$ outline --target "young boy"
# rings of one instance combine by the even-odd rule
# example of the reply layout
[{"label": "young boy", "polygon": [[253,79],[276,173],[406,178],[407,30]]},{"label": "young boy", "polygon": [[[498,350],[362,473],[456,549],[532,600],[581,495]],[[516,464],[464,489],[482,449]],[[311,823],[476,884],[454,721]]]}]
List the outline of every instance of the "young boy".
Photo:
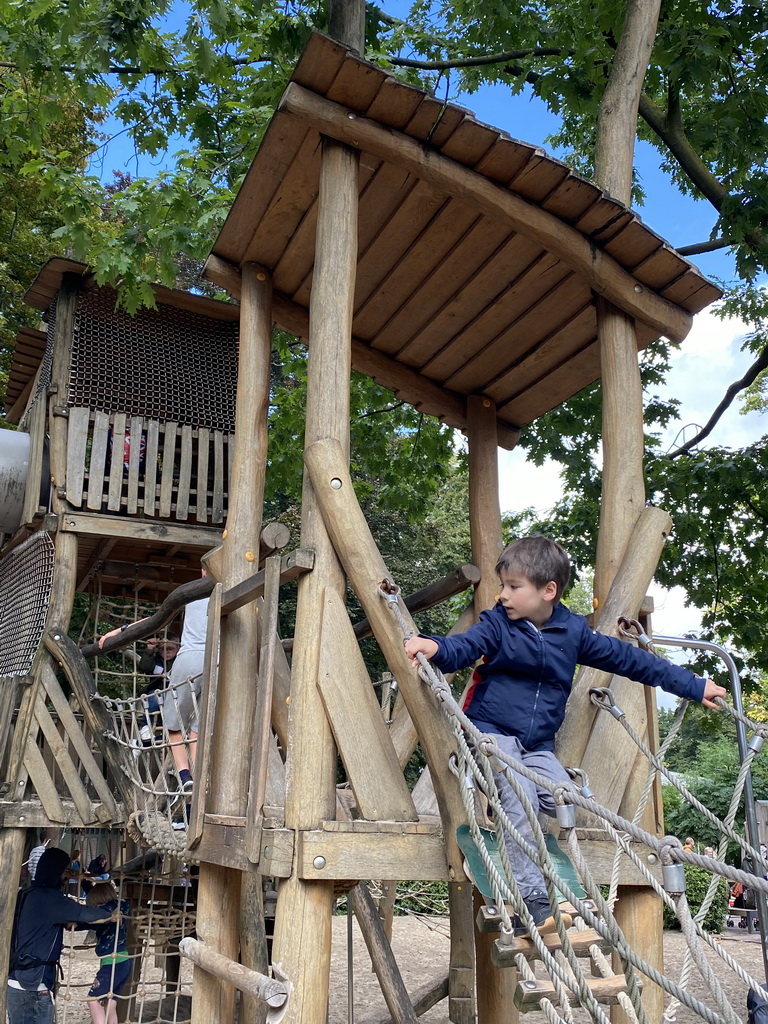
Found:
[{"label": "young boy", "polygon": [[[478,623],[462,634],[449,637],[412,637],[404,647],[416,667],[421,652],[444,672],[456,671],[481,659],[465,702],[465,713],[479,730],[492,735],[502,751],[555,783],[571,784],[568,775],[554,756],[555,735],[563,721],[576,665],[587,665],[654,686],[714,708],[714,698],[726,694],[725,688],[635,647],[592,630],[583,616],[573,614],[559,601],[571,575],[568,555],[556,542],[544,537],[525,537],[504,549],[496,567],[502,589],[495,607],[481,613]],[[509,835],[504,834],[510,864],[521,895],[540,933],[554,929],[554,920],[542,874]],[[500,800],[513,826],[535,847],[535,840],[521,803],[503,774],[495,774]],[[518,775],[518,780],[535,810],[556,815],[551,793]]]}]

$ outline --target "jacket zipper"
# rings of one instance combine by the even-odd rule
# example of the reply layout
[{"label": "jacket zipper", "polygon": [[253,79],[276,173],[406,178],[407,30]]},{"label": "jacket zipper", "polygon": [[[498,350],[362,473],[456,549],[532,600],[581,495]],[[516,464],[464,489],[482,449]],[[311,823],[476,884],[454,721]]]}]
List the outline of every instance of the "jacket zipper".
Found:
[{"label": "jacket zipper", "polygon": [[543,678],[545,661],[545,653],[543,637],[541,631],[531,623],[530,627],[534,630],[540,646],[540,676],[535,694],[533,707],[526,740],[526,746],[530,742],[532,726],[536,716],[540,692]]}]

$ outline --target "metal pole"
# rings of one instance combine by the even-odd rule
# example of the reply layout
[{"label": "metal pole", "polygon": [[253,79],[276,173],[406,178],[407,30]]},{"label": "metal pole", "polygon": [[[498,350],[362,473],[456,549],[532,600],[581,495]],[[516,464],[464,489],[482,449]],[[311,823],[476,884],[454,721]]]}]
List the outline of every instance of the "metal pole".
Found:
[{"label": "metal pole", "polygon": [[[742,717],[743,705],[740,678],[737,667],[731,655],[725,648],[708,641],[654,635],[651,640],[654,646],[676,647],[710,651],[718,655],[724,662],[728,670],[735,709]],[[745,805],[745,825],[748,842],[758,853],[758,863],[753,864],[753,873],[757,874],[757,868],[759,863],[764,875],[768,870],[766,865],[759,857],[760,846],[751,774],[749,769],[745,779],[744,795]],[[764,974],[768,983],[768,951],[767,942],[768,898],[759,890],[756,895],[759,915],[759,926],[763,956]],[[741,765],[746,760],[748,752],[745,724],[740,716],[736,721],[737,743]]]}]

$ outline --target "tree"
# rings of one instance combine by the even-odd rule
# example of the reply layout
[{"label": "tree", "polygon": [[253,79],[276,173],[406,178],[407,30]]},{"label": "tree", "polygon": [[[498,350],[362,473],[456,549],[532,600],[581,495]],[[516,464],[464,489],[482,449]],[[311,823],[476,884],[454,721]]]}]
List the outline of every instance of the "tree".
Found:
[{"label": "tree", "polygon": [[[0,176],[38,182],[40,202],[61,212],[55,245],[94,266],[99,281],[121,279],[129,308],[149,299],[148,282],[174,283],[177,253],[202,259],[258,144],[262,131],[311,27],[327,28],[326,8],[297,0],[281,5],[201,0],[191,9],[176,9],[165,0],[84,0],[75,7],[60,0],[11,1],[0,26],[5,71],[4,116],[15,140],[0,168]],[[514,95],[531,88],[563,119],[558,141],[569,147],[572,164],[620,192],[626,188],[636,100],[640,135],[657,147],[662,165],[681,190],[709,201],[720,216],[713,240],[690,239],[689,253],[720,245],[732,245],[742,277],[730,291],[723,311],[740,314],[754,326],[747,342],[757,356],[749,401],[762,402],[766,345],[766,299],[753,277],[766,263],[766,90],[768,13],[762,5],[663,0],[657,12],[655,0],[484,2],[482,20],[472,0],[417,0],[407,18],[398,19],[372,4],[367,7],[366,46],[368,56],[428,84],[472,90],[485,82],[502,83]],[[655,399],[651,388],[664,375],[668,349],[660,342],[643,357],[649,496],[677,513],[676,547],[668,549],[660,574],[662,582],[681,582],[695,601],[708,607],[709,627],[753,652],[756,665],[768,658],[755,626],[765,611],[765,443],[761,439],[743,453],[688,451],[671,460],[660,453],[654,431],[679,413],[674,404]],[[594,564],[594,527],[601,480],[593,460],[600,391],[594,387],[535,424],[522,438],[528,449],[563,460],[565,495],[546,527],[573,546],[582,566]],[[95,160],[99,152],[98,120],[109,114],[117,132],[125,132],[138,154],[149,154],[161,164],[154,177],[137,176],[110,195],[99,179],[66,161],[44,144],[45,134],[60,124],[69,103],[90,114],[84,121],[86,149]],[[610,169],[606,157],[616,148],[607,135],[612,121],[624,129],[621,168]],[[654,44],[640,94],[627,86],[639,80],[650,41]],[[45,98],[43,103],[26,103],[27,94]],[[634,199],[642,200],[640,184],[634,181]]]}]

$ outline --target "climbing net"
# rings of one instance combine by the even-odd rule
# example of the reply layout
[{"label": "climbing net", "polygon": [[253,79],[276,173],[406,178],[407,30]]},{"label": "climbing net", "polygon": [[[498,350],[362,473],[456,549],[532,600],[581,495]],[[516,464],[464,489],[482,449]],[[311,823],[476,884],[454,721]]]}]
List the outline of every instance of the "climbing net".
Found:
[{"label": "climbing net", "polygon": [[[122,772],[129,780],[133,797],[129,831],[134,839],[158,851],[179,854],[186,850],[192,796],[190,786],[180,775],[178,763],[188,763],[193,774],[195,765],[202,676],[198,675],[171,684],[159,654],[153,665],[152,653],[178,649],[174,638],[167,629],[147,641],[143,660],[135,644],[96,660],[93,674],[97,689],[92,699],[104,709],[109,726],[105,736],[123,752],[119,760]],[[138,599],[138,593],[124,600],[102,595],[99,579],[96,594],[82,632],[100,635],[112,628],[132,623],[153,614],[157,606]],[[169,732],[166,717],[171,708],[178,729]],[[149,667],[142,664],[150,652]]]},{"label": "climbing net", "polygon": [[[681,1004],[710,1024],[736,1024],[740,1020],[704,952],[705,947],[761,998],[765,997],[759,981],[746,972],[702,923],[723,880],[739,882],[763,894],[768,893],[767,879],[724,863],[723,857],[729,840],[736,843],[753,865],[762,865],[761,855],[733,827],[750,767],[767,733],[765,729],[719,699],[719,707],[742,721],[752,736],[728,812],[722,820],[701,804],[681,781],[664,767],[663,756],[681,725],[687,702],[682,703],[674,724],[657,756],[631,726],[607,689],[593,691],[592,700],[615,718],[649,762],[649,772],[638,808],[632,822],[601,805],[593,797],[584,775],[575,771],[572,784],[556,784],[502,750],[492,735],[482,734],[464,714],[443,676],[419,653],[420,676],[432,689],[451,725],[457,745],[451,767],[459,779],[470,835],[483,878],[488,914],[497,920],[500,933],[493,956],[497,966],[515,966],[532,997],[521,1008],[541,1008],[550,1024],[573,1022],[573,1003],[582,1007],[597,1024],[608,1024],[609,1019],[597,996],[609,990],[587,978],[578,956],[588,954],[593,968],[609,982],[614,971],[604,952],[611,949],[619,960],[624,980],[609,989],[632,1023],[649,1024],[641,998],[641,974],[661,987],[670,999],[663,1019],[673,1021]],[[688,950],[679,980],[662,973],[631,949],[614,915],[621,862],[626,859],[678,919]],[[640,827],[644,809],[659,774],[718,828],[722,838],[715,857],[702,856],[683,848],[675,837],[658,837]],[[506,847],[484,828],[477,810],[479,795],[486,801],[497,830],[510,838],[541,871],[553,913],[558,942],[553,946],[537,930],[512,872]],[[597,819],[616,849],[608,895],[593,878],[576,822],[577,807]],[[568,859],[544,832],[520,779],[551,793]],[[694,916],[686,898],[684,864],[695,864],[713,876],[701,907]],[[534,842],[520,833],[500,802],[497,781],[503,777],[520,800]],[[414,635],[399,606],[397,587],[385,580],[379,591],[407,640]],[[694,965],[704,981],[712,1007],[690,994],[689,981]],[[534,956],[543,964],[552,985],[543,988],[530,965]],[[568,931],[565,900],[576,918],[576,931]],[[662,883],[650,865],[662,865]],[[645,847],[645,856],[639,856],[637,843]]]},{"label": "climbing net", "polygon": [[[119,1018],[134,1024],[183,1024],[191,1018],[191,966],[179,953],[179,942],[183,936],[195,934],[196,879],[182,862],[172,857],[159,858],[152,853],[131,863],[126,870],[116,869],[110,878],[128,922],[126,943],[131,970],[128,982],[111,996],[117,1001]],[[57,993],[57,1020],[62,1024],[90,1024],[88,995],[101,961],[94,951],[97,937],[94,931],[65,931],[65,943],[61,958],[62,978]],[[110,979],[110,988],[115,985],[114,967]]]}]

